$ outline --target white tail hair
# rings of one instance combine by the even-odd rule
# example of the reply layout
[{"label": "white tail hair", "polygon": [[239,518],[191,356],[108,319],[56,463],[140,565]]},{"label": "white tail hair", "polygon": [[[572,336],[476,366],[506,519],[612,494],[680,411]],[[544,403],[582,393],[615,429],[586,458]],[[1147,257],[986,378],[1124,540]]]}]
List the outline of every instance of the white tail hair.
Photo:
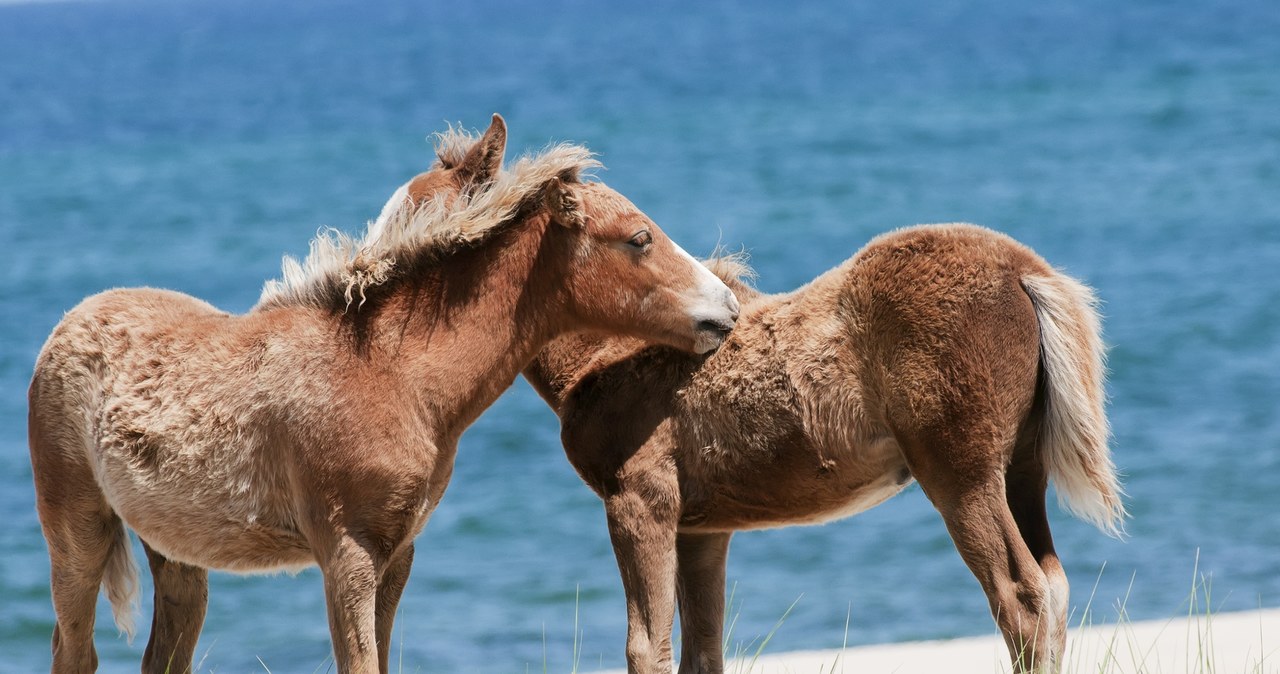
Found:
[{"label": "white tail hair", "polygon": [[102,582],[102,586],[110,602],[114,621],[118,629],[125,634],[131,644],[135,633],[134,617],[139,605],[139,570],[133,555],[128,534],[122,522],[117,520],[112,542],[107,559]]},{"label": "white tail hair", "polygon": [[1039,326],[1041,358],[1044,373],[1046,405],[1038,447],[1063,507],[1112,536],[1123,536],[1123,520],[1127,514],[1122,501],[1123,494],[1108,446],[1110,433],[1105,411],[1105,352],[1102,340],[1097,298],[1089,287],[1063,274],[1027,276],[1020,280],[1034,306]]}]

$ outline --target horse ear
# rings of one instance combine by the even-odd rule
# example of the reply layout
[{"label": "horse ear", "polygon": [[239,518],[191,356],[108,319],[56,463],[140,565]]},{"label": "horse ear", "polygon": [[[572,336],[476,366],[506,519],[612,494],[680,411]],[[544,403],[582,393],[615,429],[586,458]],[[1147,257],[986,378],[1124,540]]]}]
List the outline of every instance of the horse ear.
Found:
[{"label": "horse ear", "polygon": [[553,221],[563,226],[572,228],[581,227],[585,224],[585,217],[579,200],[570,187],[563,182],[560,177],[555,177],[547,184],[544,195],[544,202],[550,213]]},{"label": "horse ear", "polygon": [[491,181],[501,169],[507,136],[507,130],[504,119],[495,112],[490,126],[458,164],[457,171],[467,182],[482,183]]}]

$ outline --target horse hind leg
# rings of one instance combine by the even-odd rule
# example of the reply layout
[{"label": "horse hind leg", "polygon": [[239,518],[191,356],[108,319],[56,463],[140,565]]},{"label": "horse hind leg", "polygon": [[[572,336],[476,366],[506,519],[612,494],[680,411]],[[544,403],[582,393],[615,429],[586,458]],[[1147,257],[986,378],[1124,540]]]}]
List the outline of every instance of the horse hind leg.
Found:
[{"label": "horse hind leg", "polygon": [[207,570],[169,560],[143,541],[154,584],[154,605],[152,626],[142,665],[142,671],[151,674],[181,674],[191,671],[193,657],[205,615],[208,594]]},{"label": "horse hind leg", "polygon": [[44,424],[34,404],[29,420],[29,438],[37,500],[37,510],[50,555],[52,597],[56,618],[52,642],[53,660],[52,671],[66,673],[95,671],[98,659],[93,644],[96,602],[100,585],[105,589],[113,607],[117,625],[132,637],[132,610],[138,595],[137,572],[123,523],[105,501],[92,474],[80,439]]},{"label": "horse hind leg", "polygon": [[98,658],[93,643],[97,595],[111,557],[118,554],[115,529],[124,535],[122,523],[113,514],[84,512],[66,516],[42,516],[42,524],[49,547],[51,567],[51,590],[56,619],[52,640],[53,661],[52,672],[95,672]]},{"label": "horse hind leg", "polygon": [[1050,640],[1049,654],[1055,668],[1061,667],[1061,660],[1065,651],[1069,597],[1069,583],[1064,569],[1054,547],[1047,514],[1046,495],[1048,481],[1047,470],[1036,447],[1038,425],[1034,419],[1023,427],[1006,475],[1006,499],[1023,541],[1044,575],[1047,588],[1046,604],[1042,615]]},{"label": "horse hind leg", "polygon": [[952,430],[913,437],[898,436],[912,473],[943,518],[957,550],[986,593],[992,613],[1008,647],[1016,673],[1055,672],[1056,641],[1051,616],[1056,610],[1049,580],[1026,543],[1007,499],[1003,467],[1005,452],[978,437],[985,435],[957,433]]}]

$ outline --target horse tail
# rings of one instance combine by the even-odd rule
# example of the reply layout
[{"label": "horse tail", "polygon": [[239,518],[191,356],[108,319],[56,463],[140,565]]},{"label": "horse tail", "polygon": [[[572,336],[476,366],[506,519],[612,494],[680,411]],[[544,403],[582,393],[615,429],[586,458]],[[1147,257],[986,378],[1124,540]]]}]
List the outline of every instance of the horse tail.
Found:
[{"label": "horse tail", "polygon": [[1039,452],[1058,493],[1060,504],[1075,515],[1092,523],[1109,535],[1120,537],[1126,512],[1122,500],[1123,492],[1108,448],[1109,426],[1105,412],[1105,356],[1096,296],[1089,287],[1063,274],[1053,273],[1048,275],[1029,275],[1022,278],[1022,286],[1032,301],[1038,321],[1045,415],[1037,442]]},{"label": "horse tail", "polygon": [[110,532],[112,539],[110,548],[108,552],[102,582],[102,586],[111,605],[114,621],[118,629],[125,634],[131,644],[135,631],[135,612],[139,604],[139,570],[133,554],[126,528],[118,517],[114,517],[114,531]]}]

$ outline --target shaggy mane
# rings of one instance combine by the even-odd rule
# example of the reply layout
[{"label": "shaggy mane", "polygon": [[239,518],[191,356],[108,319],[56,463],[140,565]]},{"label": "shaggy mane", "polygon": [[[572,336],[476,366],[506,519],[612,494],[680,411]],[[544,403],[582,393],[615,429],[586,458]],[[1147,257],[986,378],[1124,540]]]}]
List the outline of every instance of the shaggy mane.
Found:
[{"label": "shaggy mane", "polygon": [[459,126],[450,125],[445,131],[433,134],[435,151],[437,160],[431,169],[440,168],[453,168],[459,165],[465,157],[467,153],[479,139],[479,135]]},{"label": "shaggy mane", "polygon": [[749,264],[749,255],[744,251],[740,251],[729,253],[717,248],[707,259],[702,260],[703,265],[725,283],[734,282],[749,285],[759,276]]},{"label": "shaggy mane", "polygon": [[[430,200],[416,208],[387,209],[377,220],[369,222],[363,235],[357,238],[334,229],[323,230],[312,242],[304,262],[285,255],[280,279],[266,281],[256,308],[291,305],[340,306],[362,305],[367,291],[394,278],[398,267],[413,257],[433,253],[444,255],[463,246],[480,243],[516,215],[519,208],[554,177],[576,183],[583,172],[602,166],[590,151],[581,146],[563,143],[550,146],[538,154],[519,158],[509,170],[503,169],[492,181],[473,190],[464,190],[451,204],[443,200]],[[463,129],[452,127],[434,136],[437,159],[431,170],[456,166],[480,137]]]}]

